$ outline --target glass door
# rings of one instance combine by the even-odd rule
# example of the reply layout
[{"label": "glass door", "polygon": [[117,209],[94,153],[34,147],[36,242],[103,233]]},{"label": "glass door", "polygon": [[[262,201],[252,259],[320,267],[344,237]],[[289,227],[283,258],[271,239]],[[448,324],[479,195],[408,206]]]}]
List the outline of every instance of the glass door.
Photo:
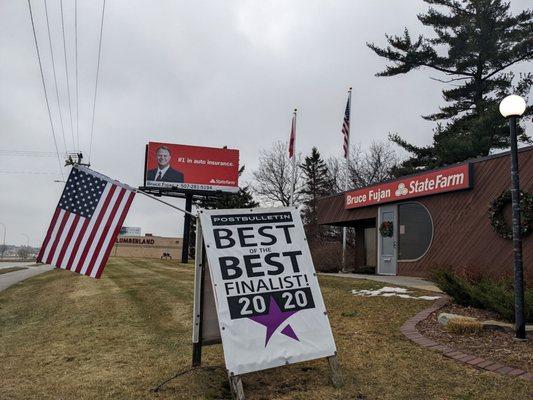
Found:
[{"label": "glass door", "polygon": [[388,205],[379,207],[378,216],[378,228],[377,232],[378,238],[378,274],[387,275],[396,275],[397,271],[397,224],[398,220],[397,213],[397,205]]}]

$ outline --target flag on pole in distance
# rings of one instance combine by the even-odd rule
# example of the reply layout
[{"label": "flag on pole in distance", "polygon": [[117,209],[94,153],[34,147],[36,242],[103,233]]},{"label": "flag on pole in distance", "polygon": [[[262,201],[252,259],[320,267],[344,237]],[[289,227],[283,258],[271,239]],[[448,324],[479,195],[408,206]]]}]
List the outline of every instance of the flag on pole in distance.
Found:
[{"label": "flag on pole in distance", "polygon": [[98,279],[101,275],[109,257],[111,251],[135,194],[134,190],[128,186],[82,166],[74,166],[71,171],[41,248],[37,257],[37,261]]},{"label": "flag on pole in distance", "polygon": [[350,128],[350,121],[351,95],[349,95],[345,111],[342,129],[343,138],[343,142],[344,158],[348,158],[349,150]]},{"label": "flag on pole in distance", "polygon": [[293,115],[291,129],[289,141],[289,158],[292,158],[294,155],[295,146],[296,134],[296,109]]}]

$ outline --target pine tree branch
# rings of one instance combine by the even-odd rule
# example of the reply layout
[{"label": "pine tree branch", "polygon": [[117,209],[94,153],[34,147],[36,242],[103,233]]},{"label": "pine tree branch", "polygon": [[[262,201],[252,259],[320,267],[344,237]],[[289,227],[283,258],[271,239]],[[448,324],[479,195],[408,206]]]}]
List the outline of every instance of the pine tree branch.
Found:
[{"label": "pine tree branch", "polygon": [[427,63],[421,63],[420,66],[425,66],[445,73],[449,75],[462,75],[466,77],[473,77],[476,75],[475,74],[463,71],[455,70],[448,69],[440,67]]},{"label": "pine tree branch", "polygon": [[508,63],[503,65],[480,79],[484,81],[488,79],[498,73],[518,62],[524,61],[524,60],[528,59],[533,58],[533,51],[530,52]]},{"label": "pine tree branch", "polygon": [[431,79],[435,81],[436,81],[447,84],[453,82],[463,80],[471,79],[471,77],[467,77],[465,76],[463,77],[450,79],[448,80],[443,80],[436,78],[432,77],[428,77]]}]

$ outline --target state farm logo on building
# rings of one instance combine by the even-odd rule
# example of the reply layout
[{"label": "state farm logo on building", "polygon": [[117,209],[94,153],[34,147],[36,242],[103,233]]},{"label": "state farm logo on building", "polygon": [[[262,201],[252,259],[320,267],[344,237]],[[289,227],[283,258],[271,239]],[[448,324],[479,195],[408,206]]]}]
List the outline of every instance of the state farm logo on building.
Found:
[{"label": "state farm logo on building", "polygon": [[349,209],[384,203],[411,198],[424,196],[470,188],[470,164],[465,164],[458,166],[450,167],[443,169],[431,171],[415,176],[375,185],[365,188],[349,192],[345,194],[345,208]]},{"label": "state farm logo on building", "polygon": [[410,191],[406,188],[404,183],[399,183],[398,186],[397,190],[395,191],[395,195],[398,197],[404,196],[408,194],[409,192]]}]

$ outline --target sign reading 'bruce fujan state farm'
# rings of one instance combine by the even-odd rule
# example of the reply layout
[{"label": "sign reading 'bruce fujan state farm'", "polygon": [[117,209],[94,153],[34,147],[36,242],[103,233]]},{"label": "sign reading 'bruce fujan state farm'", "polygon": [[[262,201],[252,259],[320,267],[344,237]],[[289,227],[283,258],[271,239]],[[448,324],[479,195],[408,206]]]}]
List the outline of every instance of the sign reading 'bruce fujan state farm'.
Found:
[{"label": "sign reading 'bruce fujan state farm'", "polygon": [[221,335],[227,369],[236,375],[323,357],[333,356],[336,350],[328,318],[298,210],[294,208],[269,208],[271,209],[202,210],[200,214],[201,223],[212,280]]},{"label": "sign reading 'bruce fujan state farm'", "polygon": [[447,192],[471,188],[471,180],[470,163],[446,168],[417,175],[367,187],[349,192],[345,193],[345,208],[349,209],[390,202]]}]

